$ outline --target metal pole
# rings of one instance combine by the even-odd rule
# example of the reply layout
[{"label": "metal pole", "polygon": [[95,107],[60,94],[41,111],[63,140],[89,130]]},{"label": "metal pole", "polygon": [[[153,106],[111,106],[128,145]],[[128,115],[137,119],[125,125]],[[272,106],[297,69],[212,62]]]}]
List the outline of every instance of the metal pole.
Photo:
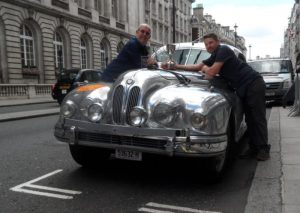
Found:
[{"label": "metal pole", "polygon": [[234,25],[235,33],[234,35],[235,39],[235,48],[237,45],[237,30],[238,26],[236,24]]},{"label": "metal pole", "polygon": [[173,2],[172,14],[173,18],[172,16],[173,20],[172,19],[173,28],[173,43],[175,43],[176,42],[175,37],[175,29],[176,31],[175,22],[175,12],[176,14],[175,0],[171,1]]},{"label": "metal pole", "polygon": [[250,43],[249,48],[249,60],[251,60],[251,47],[252,47]]}]

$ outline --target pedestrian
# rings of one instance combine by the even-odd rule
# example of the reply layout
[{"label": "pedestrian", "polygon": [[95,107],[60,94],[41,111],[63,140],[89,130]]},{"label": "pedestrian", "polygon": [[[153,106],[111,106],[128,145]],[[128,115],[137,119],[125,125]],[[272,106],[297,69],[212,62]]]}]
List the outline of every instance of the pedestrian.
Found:
[{"label": "pedestrian", "polygon": [[[204,43],[207,50],[212,56],[198,64],[184,65],[177,64],[173,67],[176,69],[192,71],[199,71],[205,74],[205,78],[209,79],[218,74],[227,81],[230,86],[234,89],[236,93],[241,99],[243,103],[248,131],[250,137],[249,148],[246,152],[241,155],[241,158],[247,158],[254,157],[258,160],[263,161],[270,159],[270,146],[268,143],[268,136],[266,114],[265,91],[265,84],[261,75],[250,67],[247,63],[237,58],[237,57],[232,49],[225,45],[221,45],[217,35],[213,33],[203,36]],[[167,68],[166,64],[162,64],[162,68]]]},{"label": "pedestrian", "polygon": [[144,68],[148,66],[146,65],[151,65],[156,64],[156,61],[149,56],[150,53],[149,48],[147,45],[148,42],[151,37],[151,27],[147,24],[141,24],[136,31],[136,35],[127,42],[118,55],[116,59],[111,62],[104,71],[102,77],[104,81],[113,82],[121,74],[129,70],[133,69]]}]

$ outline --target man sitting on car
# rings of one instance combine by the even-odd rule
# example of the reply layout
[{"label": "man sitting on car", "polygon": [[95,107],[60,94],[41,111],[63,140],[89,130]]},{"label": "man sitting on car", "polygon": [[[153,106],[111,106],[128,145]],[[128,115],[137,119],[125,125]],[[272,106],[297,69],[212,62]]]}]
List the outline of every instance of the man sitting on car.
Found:
[{"label": "man sitting on car", "polygon": [[108,82],[112,82],[121,74],[129,70],[134,69],[143,68],[156,63],[155,60],[150,57],[148,57],[149,53],[148,49],[146,45],[151,37],[151,27],[147,24],[141,24],[136,31],[136,36],[130,39],[126,44],[118,55],[117,58],[112,61],[103,72],[103,80]]}]

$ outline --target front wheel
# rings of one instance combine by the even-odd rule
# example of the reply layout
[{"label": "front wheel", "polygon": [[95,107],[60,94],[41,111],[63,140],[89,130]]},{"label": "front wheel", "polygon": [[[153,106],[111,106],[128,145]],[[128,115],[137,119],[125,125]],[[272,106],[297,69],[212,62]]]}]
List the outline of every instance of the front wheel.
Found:
[{"label": "front wheel", "polygon": [[84,167],[94,167],[101,164],[104,160],[108,160],[110,156],[111,152],[108,150],[95,147],[89,147],[77,145],[69,145],[70,152],[73,158],[76,162]]},{"label": "front wheel", "polygon": [[224,153],[218,156],[212,158],[206,159],[208,160],[207,167],[209,174],[216,179],[218,179],[222,177],[226,169],[231,162],[232,164],[233,159],[234,145],[233,133],[231,128],[229,124],[228,126],[227,131],[227,145],[226,149]]}]

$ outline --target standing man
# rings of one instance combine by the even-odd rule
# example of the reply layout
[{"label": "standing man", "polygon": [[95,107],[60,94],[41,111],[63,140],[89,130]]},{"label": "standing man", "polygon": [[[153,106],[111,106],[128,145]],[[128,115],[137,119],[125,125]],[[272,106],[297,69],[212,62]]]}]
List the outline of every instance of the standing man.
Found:
[{"label": "standing man", "polygon": [[206,79],[209,79],[218,74],[222,77],[235,89],[236,93],[241,99],[243,103],[245,112],[245,118],[250,138],[249,149],[240,157],[245,158],[255,157],[257,160],[264,161],[270,159],[270,146],[268,143],[268,136],[266,116],[265,97],[265,84],[263,79],[258,72],[254,70],[246,63],[237,58],[235,54],[228,46],[220,45],[220,42],[216,34],[210,33],[203,37],[205,46],[207,50],[211,55],[210,57],[199,64],[189,65],[182,65],[176,64],[175,67],[177,69],[193,71],[200,71],[205,74]]},{"label": "standing man", "polygon": [[147,66],[147,65],[151,65],[156,63],[154,59],[150,58],[148,49],[146,45],[151,37],[151,27],[147,24],[141,24],[136,31],[136,36],[130,39],[126,44],[118,55],[116,59],[111,62],[104,71],[102,76],[104,81],[112,82],[121,74],[129,70],[134,69],[143,68]]}]

